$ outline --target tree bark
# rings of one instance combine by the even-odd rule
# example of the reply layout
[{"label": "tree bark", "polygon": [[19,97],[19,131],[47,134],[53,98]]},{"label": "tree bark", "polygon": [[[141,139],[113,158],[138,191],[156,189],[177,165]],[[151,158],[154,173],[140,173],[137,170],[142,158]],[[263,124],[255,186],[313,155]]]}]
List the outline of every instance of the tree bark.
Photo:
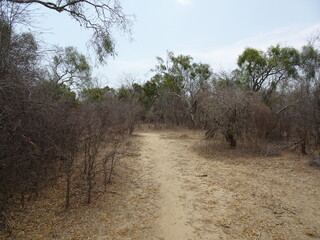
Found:
[{"label": "tree bark", "polygon": [[236,139],[235,139],[233,134],[231,133],[227,133],[225,137],[226,137],[226,139],[228,142],[230,146],[231,149],[232,147],[232,149],[236,148],[237,143]]}]

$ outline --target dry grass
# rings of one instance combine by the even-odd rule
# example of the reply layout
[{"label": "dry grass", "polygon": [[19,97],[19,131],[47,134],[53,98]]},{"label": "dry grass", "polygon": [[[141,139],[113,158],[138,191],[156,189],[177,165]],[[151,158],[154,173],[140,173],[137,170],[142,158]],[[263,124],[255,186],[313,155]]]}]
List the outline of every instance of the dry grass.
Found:
[{"label": "dry grass", "polygon": [[[320,171],[309,166],[309,157],[303,156],[291,151],[283,151],[280,155],[269,157],[247,145],[239,145],[239,149],[229,149],[226,143],[215,140],[203,140],[199,143],[195,143],[193,149],[207,160],[186,161],[179,163],[184,168],[193,167],[195,171],[208,174],[207,178],[201,178],[201,182],[195,182],[194,186],[188,181],[188,189],[201,189],[197,202],[197,212],[204,216],[228,236],[221,239],[320,239],[320,222],[319,193]],[[194,220],[199,229],[207,229],[211,231],[212,227],[201,220]],[[203,232],[199,231],[199,237],[203,236]],[[205,201],[201,195],[207,196]],[[209,200],[215,200],[211,204]]]},{"label": "dry grass", "polygon": [[[94,192],[93,201],[90,205],[85,204],[85,198],[80,194],[84,187],[79,185],[78,181],[76,190],[73,184],[73,195],[71,201],[71,207],[67,212],[64,208],[65,204],[65,183],[62,178],[58,184],[41,192],[37,199],[27,202],[25,208],[21,208],[18,203],[11,206],[6,213],[9,220],[8,223],[12,233],[0,234],[0,240],[6,240],[16,239],[27,240],[60,239],[72,239],[76,240],[89,239],[123,239],[125,235],[136,237],[131,239],[145,239],[133,230],[143,226],[146,228],[151,228],[152,220],[142,216],[136,219],[132,216],[128,216],[129,208],[134,208],[139,209],[144,207],[140,199],[141,194],[137,195],[142,185],[136,182],[142,177],[139,171],[141,167],[135,161],[139,156],[138,149],[138,137],[134,137],[134,141],[126,157],[119,162],[115,169],[111,184],[109,184],[106,193],[102,192],[103,186],[95,186],[96,191]],[[151,216],[150,212],[145,206],[144,211]],[[128,217],[133,220],[125,226]],[[150,220],[143,224],[140,222]]]},{"label": "dry grass", "polygon": [[195,144],[194,149],[200,154],[205,157],[215,157],[219,156],[222,157],[231,158],[231,157],[235,159],[240,158],[261,157],[266,156],[266,153],[270,147],[270,149],[274,149],[274,147],[270,145],[268,146],[264,146],[261,144],[240,141],[235,149],[231,149],[228,144],[225,140],[215,139],[202,139],[199,143]]},{"label": "dry grass", "polygon": [[[178,198],[189,218],[187,224],[193,229],[198,239],[320,239],[320,210],[319,205],[320,193],[319,189],[320,175],[319,169],[309,166],[310,159],[285,150],[281,155],[269,157],[248,145],[240,143],[237,149],[230,149],[226,143],[215,140],[204,140],[203,132],[185,130],[173,131],[156,131],[143,137],[153,136],[152,142],[149,138],[149,145],[144,147],[144,151],[138,151],[144,139],[138,134],[133,136],[134,142],[130,154],[117,165],[112,183],[108,187],[108,193],[95,192],[94,201],[90,206],[83,204],[84,199],[73,196],[71,210],[64,212],[64,181],[55,187],[42,192],[39,198],[28,203],[24,210],[15,205],[8,214],[9,223],[13,230],[11,236],[2,236],[0,239],[36,239],[105,239],[160,239],[155,237],[155,227],[159,218],[159,209],[162,209],[159,191],[159,179],[153,174],[164,174],[161,179],[169,179],[173,176],[181,187]],[[155,171],[154,164],[161,162],[155,157],[167,152],[170,157],[161,160],[164,165],[173,169],[175,174],[169,176],[170,171]],[[159,147],[159,140],[163,147]]]}]

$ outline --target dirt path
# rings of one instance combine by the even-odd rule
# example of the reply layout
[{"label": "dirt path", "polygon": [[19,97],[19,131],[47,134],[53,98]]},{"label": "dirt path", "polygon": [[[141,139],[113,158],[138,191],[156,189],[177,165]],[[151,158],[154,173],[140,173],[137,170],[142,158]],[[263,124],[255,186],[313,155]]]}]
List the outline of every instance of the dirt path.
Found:
[{"label": "dirt path", "polygon": [[[9,239],[38,240],[46,239],[87,240],[175,240],[256,239],[266,240],[303,239],[320,239],[320,170],[309,167],[306,158],[301,158],[295,154],[286,153],[277,157],[266,157],[256,156],[242,150],[232,150],[203,142],[203,133],[188,131],[149,131],[138,132],[133,138],[132,153],[120,161],[116,167],[112,183],[108,188],[108,194],[97,193],[92,204],[75,206],[67,212],[62,211],[64,191],[63,187],[43,193],[44,197],[16,212],[9,220],[15,230]],[[204,157],[210,151],[209,157]]]},{"label": "dirt path", "polygon": [[143,138],[143,142],[141,152],[142,161],[148,166],[153,166],[153,170],[151,173],[154,177],[156,183],[159,187],[160,196],[159,200],[158,198],[160,211],[159,219],[155,225],[155,235],[161,239],[171,240],[194,239],[193,229],[189,224],[188,213],[185,207],[185,201],[180,200],[185,191],[182,190],[181,173],[176,166],[176,152],[175,145],[170,144],[170,141],[161,138],[159,134],[149,133],[140,134]]},{"label": "dirt path", "polygon": [[320,239],[320,190],[320,176],[319,171],[311,168],[297,156],[292,155],[280,157],[268,158],[243,155],[228,150],[218,153],[210,159],[204,158],[193,150],[194,146],[201,141],[199,133],[193,132],[150,132],[141,134],[141,154],[140,159],[148,178],[157,187],[156,206],[157,217],[153,224],[153,239],[261,239]]}]

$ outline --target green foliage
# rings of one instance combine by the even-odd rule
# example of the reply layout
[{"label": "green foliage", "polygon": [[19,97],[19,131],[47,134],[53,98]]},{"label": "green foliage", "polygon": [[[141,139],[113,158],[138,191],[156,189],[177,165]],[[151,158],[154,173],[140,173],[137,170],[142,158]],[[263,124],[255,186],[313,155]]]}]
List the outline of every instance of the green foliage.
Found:
[{"label": "green foliage", "polygon": [[117,94],[116,95],[119,100],[130,101],[134,98],[139,100],[140,104],[142,105],[148,110],[153,106],[158,96],[160,90],[163,86],[161,80],[162,80],[161,75],[157,74],[153,78],[142,85],[141,85],[137,83],[134,83],[130,86],[123,86],[117,90]]},{"label": "green foliage", "polygon": [[110,55],[113,56],[115,56],[115,44],[113,40],[110,37],[106,36],[103,35],[98,38],[95,44],[95,48],[98,58],[99,62],[102,63],[104,62],[106,57]]},{"label": "green foliage", "polygon": [[131,101],[134,98],[136,98],[140,100],[140,102],[142,102],[141,99],[143,98],[144,92],[143,86],[137,83],[134,83],[130,86],[122,86],[122,87],[118,89],[117,96],[119,100]]},{"label": "green foliage", "polygon": [[80,94],[82,100],[86,100],[92,102],[96,102],[105,101],[109,99],[110,95],[109,93],[113,91],[113,89],[107,86],[103,88],[92,88],[84,89]]},{"label": "green foliage", "polygon": [[269,48],[268,53],[268,58],[270,66],[277,68],[278,70],[279,71],[284,70],[288,77],[295,76],[296,76],[297,72],[297,67],[299,63],[299,57],[300,59],[299,53],[296,49],[288,47],[281,48],[278,44],[277,46],[273,47],[273,46]]},{"label": "green foliage", "polygon": [[130,94],[131,90],[127,89],[129,88],[122,87],[118,89],[117,95],[118,99],[123,100],[124,100],[128,99]]},{"label": "green foliage", "polygon": [[212,72],[208,64],[196,63],[193,62],[193,58],[190,56],[178,55],[176,58],[172,52],[168,52],[167,59],[166,63],[161,57],[157,57],[158,63],[154,70],[157,74],[155,76],[163,89],[180,95],[189,96],[193,95],[201,89],[204,85],[210,78],[212,76]]},{"label": "green foliage", "polygon": [[297,67],[299,63],[299,54],[297,50],[293,48],[285,47],[281,47],[278,45],[276,46],[272,46],[265,52],[252,48],[248,48],[239,56],[238,61],[238,65],[241,71],[242,76],[241,79],[242,84],[247,87],[247,88],[256,92],[260,91],[264,92],[264,97],[265,101],[268,101],[272,94],[276,89],[280,82],[289,78],[296,76],[297,72]]},{"label": "green foliage", "polygon": [[131,34],[131,16],[124,13],[120,1],[116,0],[110,0],[106,1],[102,0],[50,0],[43,1],[35,0],[30,0],[26,1],[20,0],[0,0],[1,4],[6,8],[12,8],[11,11],[15,18],[20,17],[17,15],[23,15],[24,11],[27,6],[23,6],[23,4],[28,5],[36,5],[47,8],[53,11],[56,11],[60,13],[66,13],[82,27],[87,30],[91,31],[91,37],[88,42],[88,46],[93,47],[100,63],[104,63],[107,57],[115,55],[115,40],[113,36],[113,29],[122,30],[123,33]]},{"label": "green foliage", "polygon": [[136,83],[133,83],[132,86],[133,90],[137,95],[141,95],[143,92],[143,88],[140,84]]},{"label": "green foliage", "polygon": [[320,51],[312,46],[310,45],[306,45],[308,46],[303,46],[302,50],[300,54],[300,66],[305,79],[308,81],[311,81],[316,78],[317,71],[318,73],[320,69]]},{"label": "green foliage", "polygon": [[50,97],[51,101],[56,102],[64,102],[70,104],[74,106],[77,105],[76,93],[75,92],[71,90],[69,86],[65,84],[61,84],[51,81],[44,81],[39,84],[38,89],[44,94],[49,97]]},{"label": "green foliage", "polygon": [[87,61],[85,56],[77,52],[77,50],[73,47],[66,47],[65,50],[65,60],[66,64],[67,64],[74,67],[76,69],[80,71],[89,71],[90,69],[90,67]]},{"label": "green foliage", "polygon": [[260,77],[264,72],[266,67],[267,67],[267,60],[263,52],[252,48],[247,48],[243,53],[243,54],[239,56],[238,61],[238,65],[242,71],[243,75],[243,84],[248,86],[248,88],[252,88],[253,91],[258,91],[261,87],[257,82]]},{"label": "green foliage", "polygon": [[151,104],[153,104],[153,116],[164,119],[164,121],[170,120],[173,124],[177,124],[181,121],[192,123],[192,127],[196,125],[194,113],[195,114],[197,110],[197,102],[201,95],[206,89],[210,82],[213,74],[209,65],[200,63],[195,63],[192,57],[187,55],[182,55],[174,56],[173,52],[168,52],[166,61],[159,57],[157,57],[158,63],[153,70],[156,73],[151,80],[144,86],[145,92],[143,100],[145,105],[150,109]]},{"label": "green foliage", "polygon": [[75,100],[76,102],[76,95],[74,91],[71,91],[70,87],[66,86],[68,85],[63,84],[61,85],[59,85],[57,89],[58,90],[57,93],[57,97],[61,99],[63,99],[74,102]]},{"label": "green foliage", "polygon": [[157,96],[158,98],[159,85],[161,78],[161,76],[159,75],[155,75],[151,80],[146,82],[142,87],[142,93],[140,96],[140,101],[145,107],[145,108],[149,110],[154,104],[156,100]]},{"label": "green foliage", "polygon": [[58,48],[55,55],[53,57],[53,61],[50,68],[50,76],[51,80],[60,83],[68,85],[70,87],[81,89],[90,87],[92,79],[91,78],[91,68],[85,56],[81,54],[73,47],[67,47],[64,49]]}]

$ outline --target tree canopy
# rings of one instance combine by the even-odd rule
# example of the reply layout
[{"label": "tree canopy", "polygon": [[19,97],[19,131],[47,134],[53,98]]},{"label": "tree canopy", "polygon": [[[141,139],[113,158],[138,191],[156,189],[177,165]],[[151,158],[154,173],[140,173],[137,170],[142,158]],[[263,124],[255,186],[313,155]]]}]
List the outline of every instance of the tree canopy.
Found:
[{"label": "tree canopy", "polygon": [[16,4],[22,4],[26,6],[33,5],[39,5],[60,13],[66,13],[70,15],[70,17],[78,22],[80,26],[91,31],[92,35],[88,42],[94,49],[98,57],[98,59],[101,63],[105,62],[106,57],[110,55],[115,55],[115,40],[112,31],[115,28],[119,29],[130,34],[132,22],[131,17],[123,12],[123,8],[118,0],[110,0],[106,1],[102,0],[65,0],[53,1],[31,0],[3,0],[2,4],[7,4],[7,8],[9,7],[14,8]]},{"label": "tree canopy", "polygon": [[267,102],[271,95],[275,90],[279,82],[296,74],[297,72],[297,67],[299,63],[299,54],[297,50],[293,48],[287,47],[280,47],[280,45],[272,46],[265,52],[252,48],[248,48],[239,56],[238,61],[238,65],[242,73],[242,81],[245,86],[255,92],[263,90],[264,92],[264,98]]}]

